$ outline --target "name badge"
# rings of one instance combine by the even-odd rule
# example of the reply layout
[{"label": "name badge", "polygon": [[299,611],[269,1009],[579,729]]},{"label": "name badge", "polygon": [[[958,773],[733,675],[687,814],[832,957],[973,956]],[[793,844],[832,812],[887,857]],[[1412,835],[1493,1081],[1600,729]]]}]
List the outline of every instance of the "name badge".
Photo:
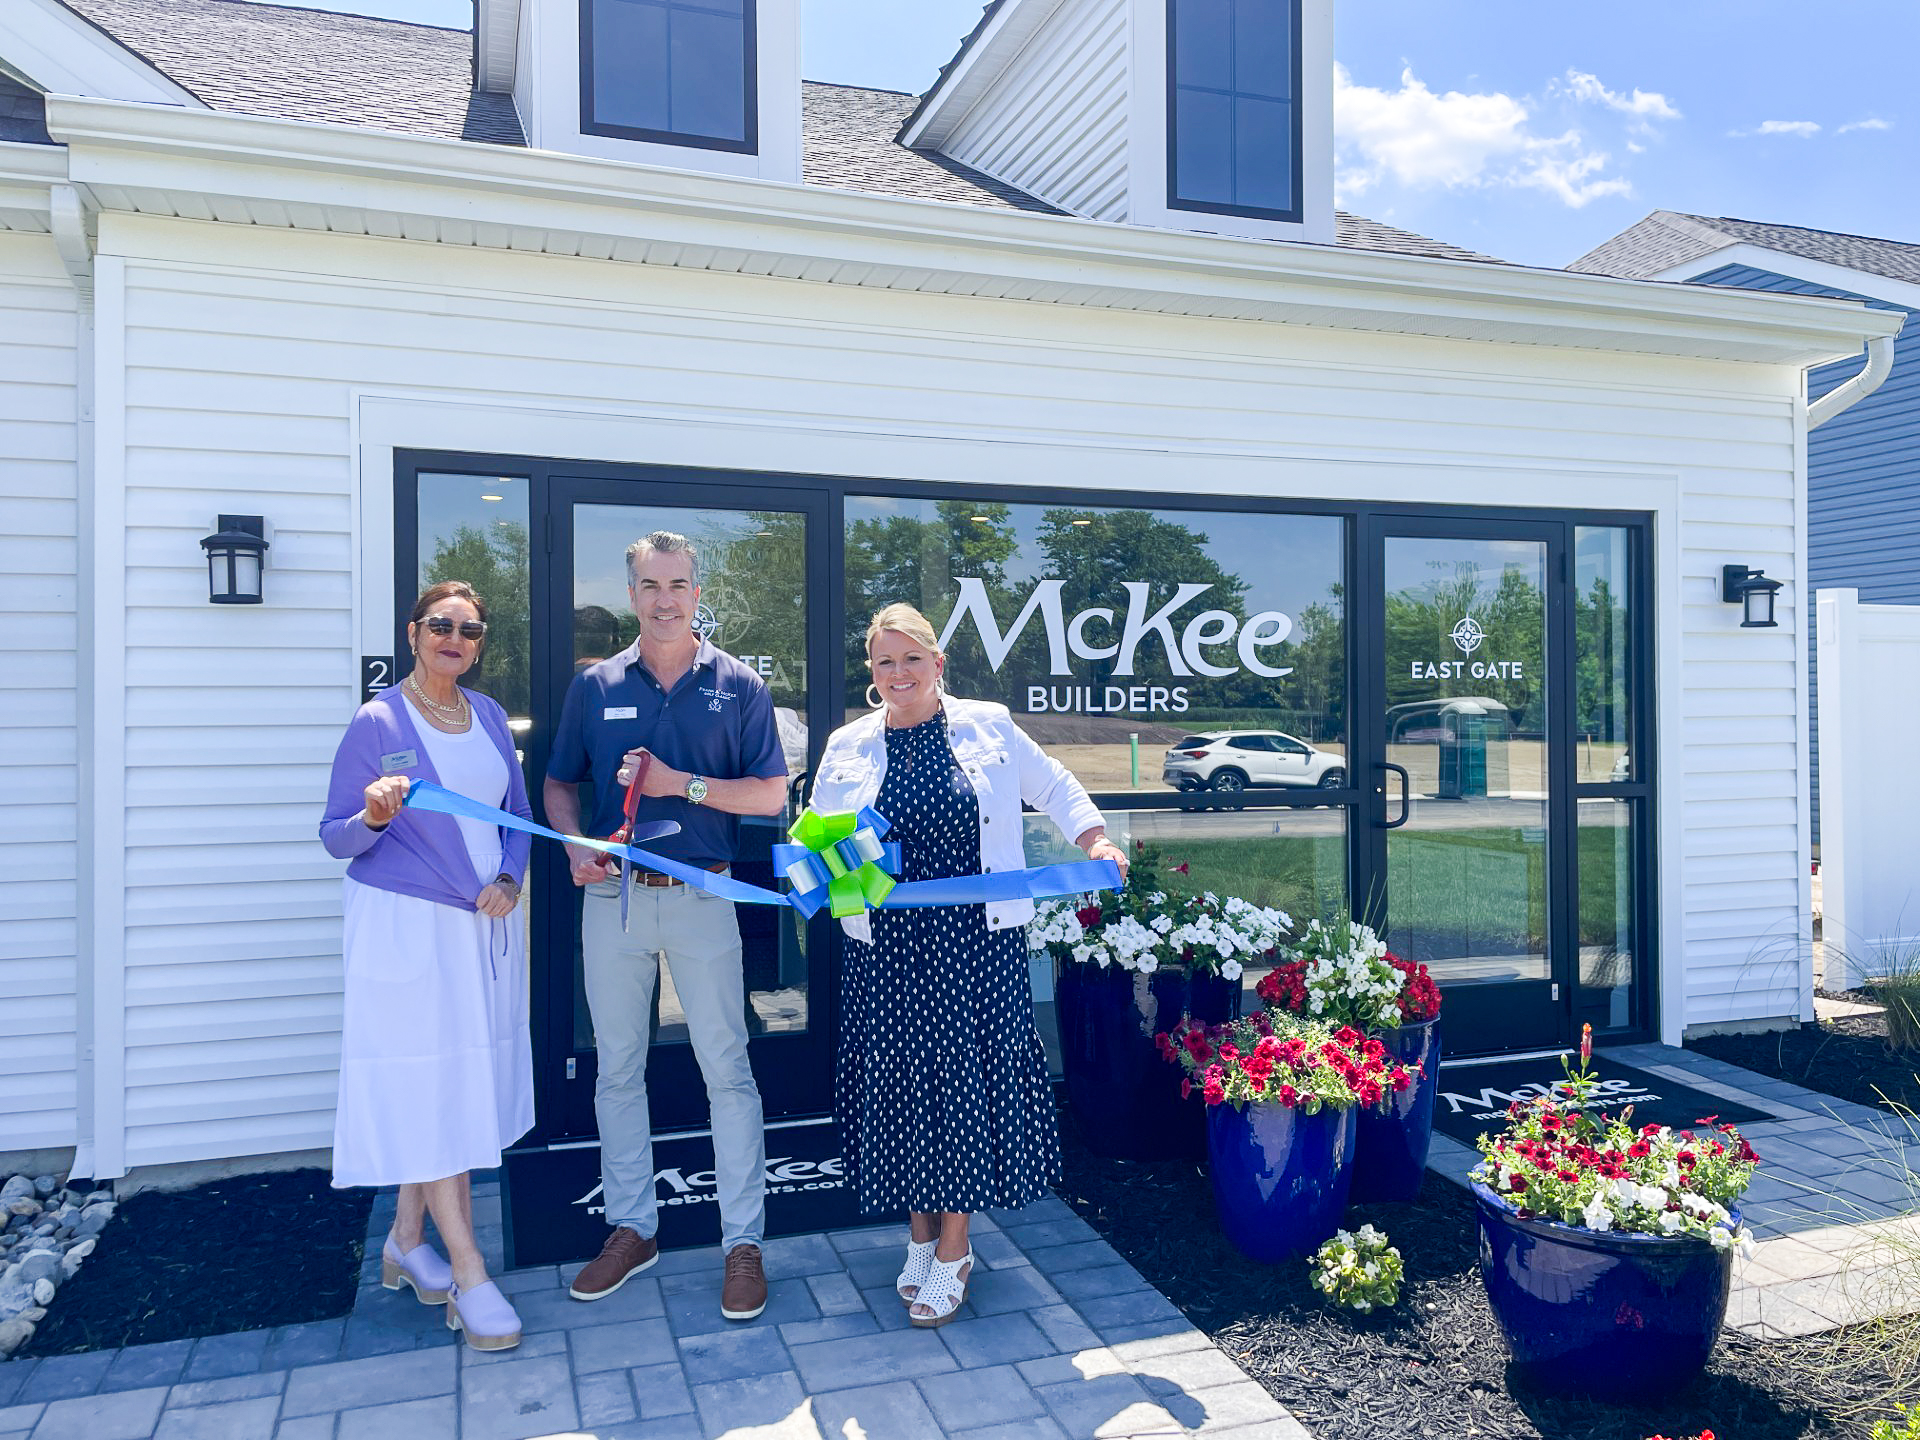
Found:
[{"label": "name badge", "polygon": [[624,720],[637,719],[637,707],[633,706],[615,707],[605,707],[603,717],[605,721]]},{"label": "name badge", "polygon": [[380,756],[381,774],[391,774],[407,770],[418,765],[418,756],[416,750],[406,750]]}]

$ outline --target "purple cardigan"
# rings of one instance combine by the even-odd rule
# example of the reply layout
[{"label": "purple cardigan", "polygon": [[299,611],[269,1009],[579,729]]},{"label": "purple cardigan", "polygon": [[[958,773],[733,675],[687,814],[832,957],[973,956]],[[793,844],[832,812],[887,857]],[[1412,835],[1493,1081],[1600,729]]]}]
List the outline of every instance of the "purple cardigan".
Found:
[{"label": "purple cardigan", "polygon": [[[476,876],[455,817],[403,808],[384,830],[372,830],[360,819],[366,785],[383,775],[400,774],[436,783],[440,781],[416,730],[410,708],[397,686],[384,690],[362,706],[348,726],[333,761],[327,805],[318,832],[330,855],[349,860],[348,877],[374,887],[473,912],[485,882]],[[508,790],[503,808],[523,818],[532,819],[523,776],[502,706],[485,695],[462,691],[508,764]],[[502,827],[502,871],[522,881],[531,845],[528,833]],[[501,797],[475,796],[482,803],[495,804]]]}]

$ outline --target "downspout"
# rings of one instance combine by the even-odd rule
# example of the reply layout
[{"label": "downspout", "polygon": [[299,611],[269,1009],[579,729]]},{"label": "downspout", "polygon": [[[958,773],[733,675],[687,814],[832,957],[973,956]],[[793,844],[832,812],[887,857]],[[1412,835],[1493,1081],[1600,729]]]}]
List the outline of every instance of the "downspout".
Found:
[{"label": "downspout", "polygon": [[[92,533],[95,492],[95,319],[94,246],[88,234],[86,208],[73,185],[58,182],[49,188],[49,231],[76,295],[75,374],[77,538],[76,593],[77,642],[83,655],[89,652],[94,621],[91,552],[86,538]],[[99,867],[81,864],[76,877],[76,1151],[72,1174],[94,1177],[100,1155],[97,1133],[99,1111],[96,1068],[97,988],[87,967],[94,952]],[[95,738],[97,707],[89,666],[82,662],[76,673],[76,737],[79,756],[90,755]],[[93,766],[82,762],[77,768],[76,816],[82,855],[95,801]]]},{"label": "downspout", "polygon": [[1867,362],[1862,371],[1809,405],[1807,411],[1807,427],[1809,431],[1817,428],[1875,392],[1890,374],[1895,358],[1896,335],[1874,337],[1867,342]]}]

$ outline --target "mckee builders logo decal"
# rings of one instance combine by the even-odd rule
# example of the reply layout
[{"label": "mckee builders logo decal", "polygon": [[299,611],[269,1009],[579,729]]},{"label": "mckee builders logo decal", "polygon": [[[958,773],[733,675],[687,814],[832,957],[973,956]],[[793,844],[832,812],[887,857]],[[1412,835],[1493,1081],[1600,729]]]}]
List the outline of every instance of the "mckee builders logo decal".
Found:
[{"label": "mckee builders logo decal", "polygon": [[[782,1195],[841,1188],[844,1184],[841,1158],[835,1157],[816,1161],[785,1157],[769,1160],[764,1168],[768,1195]],[[686,1173],[680,1167],[655,1171],[659,1206],[718,1203],[716,1172],[710,1169]],[[575,1206],[586,1206],[589,1215],[604,1215],[603,1184],[596,1182],[589,1191],[572,1202]]]},{"label": "mckee builders logo decal", "polygon": [[[1485,1087],[1474,1093],[1456,1093],[1441,1089],[1438,1098],[1448,1106],[1448,1114],[1454,1116],[1465,1114],[1473,1120],[1493,1121],[1504,1118],[1511,1104],[1531,1105],[1536,1099],[1553,1096],[1554,1086],[1548,1083],[1526,1082],[1507,1090]],[[1649,1104],[1662,1100],[1663,1096],[1632,1079],[1601,1079],[1592,1087],[1591,1096],[1584,1109],[1611,1110],[1631,1104]]]},{"label": "mckee builders logo decal", "polygon": [[[1285,643],[1295,628],[1291,616],[1275,610],[1260,611],[1244,620],[1226,609],[1205,609],[1176,625],[1175,614],[1214,588],[1212,584],[1178,583],[1171,599],[1154,608],[1147,581],[1121,582],[1129,600],[1123,617],[1107,606],[1090,606],[1069,617],[1064,613],[1061,579],[1039,581],[1006,631],[1001,631],[983,578],[961,577],[956,605],[938,639],[944,651],[964,621],[973,622],[990,668],[998,673],[1037,613],[1043,624],[1049,674],[1071,678],[1074,660],[1112,663],[1111,676],[1132,679],[1143,658],[1162,677],[1231,677],[1247,673],[1274,680],[1292,674],[1293,667],[1273,664],[1260,652]],[[1028,713],[1184,712],[1190,708],[1189,687],[1175,684],[1027,686]],[[1164,661],[1164,672],[1152,659],[1156,647]]]}]

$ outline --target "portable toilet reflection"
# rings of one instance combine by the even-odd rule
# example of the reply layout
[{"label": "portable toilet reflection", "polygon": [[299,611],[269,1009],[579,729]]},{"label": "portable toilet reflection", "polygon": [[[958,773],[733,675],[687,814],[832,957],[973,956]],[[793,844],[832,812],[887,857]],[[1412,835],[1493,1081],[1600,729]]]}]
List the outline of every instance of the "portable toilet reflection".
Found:
[{"label": "portable toilet reflection", "polygon": [[1438,798],[1455,799],[1486,797],[1492,789],[1504,794],[1506,788],[1505,741],[1510,737],[1510,712],[1504,704],[1489,697],[1470,696],[1453,698],[1441,705],[1438,716],[1440,735]]}]

